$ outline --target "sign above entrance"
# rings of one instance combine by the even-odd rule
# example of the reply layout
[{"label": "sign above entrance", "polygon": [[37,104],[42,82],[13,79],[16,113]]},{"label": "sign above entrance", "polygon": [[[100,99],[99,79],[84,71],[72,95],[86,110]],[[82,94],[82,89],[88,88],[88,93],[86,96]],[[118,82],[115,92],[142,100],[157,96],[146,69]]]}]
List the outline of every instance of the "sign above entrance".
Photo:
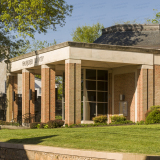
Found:
[{"label": "sign above entrance", "polygon": [[22,66],[28,66],[33,64],[34,61],[34,64],[38,65],[38,63],[43,61],[44,60],[44,56],[39,57],[34,58],[24,61],[22,61]]}]

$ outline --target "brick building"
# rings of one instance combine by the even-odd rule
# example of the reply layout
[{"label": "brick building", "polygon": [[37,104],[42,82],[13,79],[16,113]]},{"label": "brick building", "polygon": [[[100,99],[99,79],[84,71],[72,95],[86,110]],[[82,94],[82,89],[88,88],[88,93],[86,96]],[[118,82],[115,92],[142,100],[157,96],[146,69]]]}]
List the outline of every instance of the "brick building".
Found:
[{"label": "brick building", "polygon": [[[102,36],[97,39],[94,43],[88,43],[66,42],[33,52],[11,59],[10,67],[7,80],[8,84],[7,95],[8,100],[7,115],[7,121],[11,121],[13,107],[14,109],[14,118],[17,114],[17,102],[13,100],[12,92],[17,93],[18,83],[17,78],[17,74],[22,74],[22,108],[23,124],[33,122],[34,120],[30,118],[30,114],[34,114],[35,96],[34,74],[40,74],[42,78],[42,86],[41,91],[42,95],[41,102],[41,121],[44,122],[55,119],[55,76],[63,76],[63,82],[62,113],[63,119],[65,119],[65,123],[69,125],[76,123],[88,123],[92,122],[92,118],[99,115],[107,115],[109,122],[112,115],[122,115],[126,116],[128,120],[137,121],[144,120],[146,111],[153,105],[160,105],[160,32],[160,25],[116,25],[102,30]],[[32,91],[31,97],[28,95]]]}]

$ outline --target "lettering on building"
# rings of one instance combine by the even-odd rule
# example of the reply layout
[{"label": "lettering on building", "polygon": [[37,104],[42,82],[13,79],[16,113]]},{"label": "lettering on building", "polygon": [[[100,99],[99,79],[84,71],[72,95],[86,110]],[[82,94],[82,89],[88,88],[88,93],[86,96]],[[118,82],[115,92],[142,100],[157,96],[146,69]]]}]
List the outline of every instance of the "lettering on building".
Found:
[{"label": "lettering on building", "polygon": [[40,56],[42,57],[36,57],[36,58],[24,61],[22,61],[22,66],[28,66],[33,64],[34,61],[34,65],[35,63],[36,65],[40,63],[38,62],[42,62],[44,58],[44,56]]}]

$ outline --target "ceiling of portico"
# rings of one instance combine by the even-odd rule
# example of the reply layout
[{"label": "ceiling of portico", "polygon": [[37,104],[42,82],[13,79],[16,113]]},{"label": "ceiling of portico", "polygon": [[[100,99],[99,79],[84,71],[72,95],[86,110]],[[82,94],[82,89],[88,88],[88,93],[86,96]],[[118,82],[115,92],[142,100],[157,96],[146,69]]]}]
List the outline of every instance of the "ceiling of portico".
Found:
[{"label": "ceiling of portico", "polygon": [[[82,60],[81,63],[81,67],[84,68],[88,68],[92,69],[90,68],[97,69],[109,69],[116,68],[124,66],[131,66],[131,64],[123,63],[118,63],[108,62],[92,61],[86,60]],[[61,61],[60,61],[48,64],[47,65],[54,69],[55,69],[56,73],[56,76],[62,76],[65,71],[65,60]],[[36,67],[32,67],[28,69],[28,70],[36,75],[40,75],[41,73],[41,66],[34,66]],[[18,71],[14,72],[20,74],[22,73],[22,70],[20,70]]]}]

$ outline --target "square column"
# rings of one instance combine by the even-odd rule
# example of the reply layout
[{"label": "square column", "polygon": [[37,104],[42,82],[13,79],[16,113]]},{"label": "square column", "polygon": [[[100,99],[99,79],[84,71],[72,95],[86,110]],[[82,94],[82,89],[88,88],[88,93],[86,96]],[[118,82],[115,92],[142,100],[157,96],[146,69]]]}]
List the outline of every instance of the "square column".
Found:
[{"label": "square column", "polygon": [[41,72],[42,91],[41,102],[41,122],[47,123],[50,120],[55,120],[55,73],[54,69],[53,69],[47,65],[42,65]]},{"label": "square column", "polygon": [[145,120],[145,114],[150,108],[153,104],[153,93],[154,95],[153,88],[153,66],[147,67],[146,68],[144,64],[142,67],[142,68],[137,70],[137,114],[136,112],[137,116],[136,115],[137,119],[137,120],[134,121],[138,121]]},{"label": "square column", "polygon": [[[9,74],[7,77],[7,104],[6,119],[7,122],[11,122],[12,120],[16,122],[17,122],[18,110],[18,91],[17,76],[16,74]],[[15,92],[15,101],[13,101],[13,92]]]},{"label": "square column", "polygon": [[[23,69],[22,74],[22,123],[30,123],[35,121],[35,95],[34,97],[35,93],[35,84],[34,75],[27,70],[28,69]],[[32,96],[30,101],[29,99],[29,89],[33,90],[32,91]]]},{"label": "square column", "polygon": [[68,59],[70,60],[65,60],[65,124],[71,125],[74,124],[80,124],[81,122],[81,60],[74,60]]}]

